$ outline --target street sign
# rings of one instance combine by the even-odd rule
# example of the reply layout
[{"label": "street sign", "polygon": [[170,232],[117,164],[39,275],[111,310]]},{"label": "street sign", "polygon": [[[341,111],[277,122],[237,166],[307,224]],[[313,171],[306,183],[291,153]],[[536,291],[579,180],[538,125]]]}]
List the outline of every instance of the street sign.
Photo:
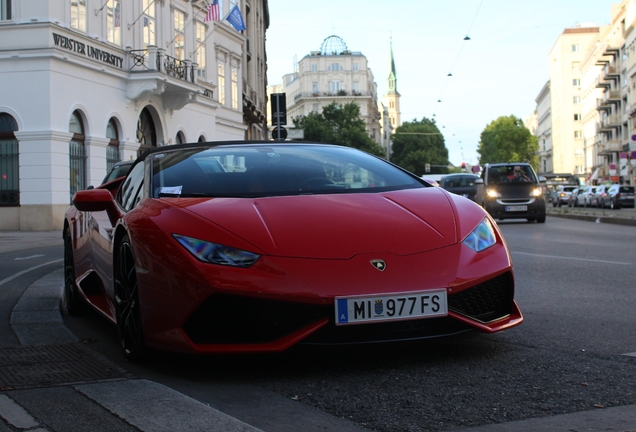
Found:
[{"label": "street sign", "polygon": [[287,138],[291,140],[303,140],[304,138],[304,129],[287,128]]},{"label": "street sign", "polygon": [[287,131],[284,127],[280,126],[278,126],[272,130],[272,138],[277,141],[284,141],[287,137]]}]

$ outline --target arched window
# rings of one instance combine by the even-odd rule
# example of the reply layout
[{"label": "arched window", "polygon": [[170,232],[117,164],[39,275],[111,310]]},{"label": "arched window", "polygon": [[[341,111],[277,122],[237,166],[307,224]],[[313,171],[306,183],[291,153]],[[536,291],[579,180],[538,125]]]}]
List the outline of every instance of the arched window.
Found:
[{"label": "arched window", "polygon": [[11,115],[4,113],[0,113],[0,206],[19,206],[19,145],[14,133],[18,130],[17,123]]},{"label": "arched window", "polygon": [[206,141],[204,136],[202,134],[198,139],[198,141],[199,143],[204,142]]},{"label": "arched window", "polygon": [[182,144],[186,142],[183,132],[180,131],[176,133],[175,142],[177,144]]},{"label": "arched window", "polygon": [[106,160],[107,164],[106,169],[109,173],[113,165],[121,160],[119,150],[119,145],[118,130],[114,119],[112,117],[107,125],[106,133],[106,137],[110,140],[106,149]]},{"label": "arched window", "polygon": [[335,63],[331,63],[328,67],[327,70],[332,71],[340,71],[344,70],[343,66],[341,64],[337,63],[333,62]]},{"label": "arched window", "polygon": [[85,135],[83,122],[78,111],[74,111],[69,122],[69,132],[73,133],[69,146],[70,187],[71,200],[75,192],[86,189],[86,166]]},{"label": "arched window", "polygon": [[140,143],[139,154],[146,150],[157,146],[157,138],[155,126],[152,116],[148,108],[144,108],[141,113],[138,120],[136,133],[137,141]]}]

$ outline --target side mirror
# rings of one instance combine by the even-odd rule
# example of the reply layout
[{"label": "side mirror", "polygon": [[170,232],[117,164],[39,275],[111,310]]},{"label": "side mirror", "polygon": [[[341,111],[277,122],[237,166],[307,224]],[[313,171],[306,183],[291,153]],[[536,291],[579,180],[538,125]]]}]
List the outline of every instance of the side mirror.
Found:
[{"label": "side mirror", "polygon": [[540,183],[544,183],[548,180],[543,176],[539,176],[539,181]]},{"label": "side mirror", "polygon": [[74,205],[79,211],[86,212],[93,212],[106,211],[113,226],[122,215],[117,206],[110,191],[107,189],[93,189],[89,190],[79,191],[74,194],[72,201]]}]

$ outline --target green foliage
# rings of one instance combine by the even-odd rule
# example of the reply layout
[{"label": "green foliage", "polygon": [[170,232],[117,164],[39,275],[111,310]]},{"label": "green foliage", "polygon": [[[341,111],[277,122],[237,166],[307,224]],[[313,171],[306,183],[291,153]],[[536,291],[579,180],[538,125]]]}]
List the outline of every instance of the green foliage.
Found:
[{"label": "green foliage", "polygon": [[397,128],[393,137],[393,150],[391,161],[405,169],[419,176],[426,174],[425,167],[427,163],[431,165],[429,173],[445,174],[449,172],[448,167],[449,163],[448,154],[448,150],[445,145],[445,141],[434,120],[423,118],[420,122],[415,119],[411,122],[404,122],[401,126]]},{"label": "green foliage", "polygon": [[529,162],[536,170],[538,167],[539,159],[537,154],[538,150],[538,140],[525,126],[520,118],[511,115],[509,116],[502,116],[488,124],[481,134],[479,147],[477,151],[480,155],[480,164],[508,162]]},{"label": "green foliage", "polygon": [[294,127],[304,129],[304,139],[308,141],[333,144],[352,147],[380,157],[386,157],[384,149],[368,136],[364,122],[360,117],[360,106],[353,102],[342,105],[334,102],[324,107],[322,113],[313,112],[308,115],[294,118]]}]

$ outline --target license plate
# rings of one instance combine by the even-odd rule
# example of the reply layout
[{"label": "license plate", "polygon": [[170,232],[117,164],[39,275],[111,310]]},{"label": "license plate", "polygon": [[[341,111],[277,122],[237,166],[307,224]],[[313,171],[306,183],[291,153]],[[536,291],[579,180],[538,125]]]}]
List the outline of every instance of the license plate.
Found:
[{"label": "license plate", "polygon": [[527,211],[527,206],[523,205],[520,205],[516,206],[507,206],[505,207],[505,211],[511,211],[509,212],[520,211]]},{"label": "license plate", "polygon": [[371,322],[401,320],[443,316],[447,316],[447,297],[445,288],[425,291],[383,295],[335,297],[335,305],[336,325],[357,324]]}]

